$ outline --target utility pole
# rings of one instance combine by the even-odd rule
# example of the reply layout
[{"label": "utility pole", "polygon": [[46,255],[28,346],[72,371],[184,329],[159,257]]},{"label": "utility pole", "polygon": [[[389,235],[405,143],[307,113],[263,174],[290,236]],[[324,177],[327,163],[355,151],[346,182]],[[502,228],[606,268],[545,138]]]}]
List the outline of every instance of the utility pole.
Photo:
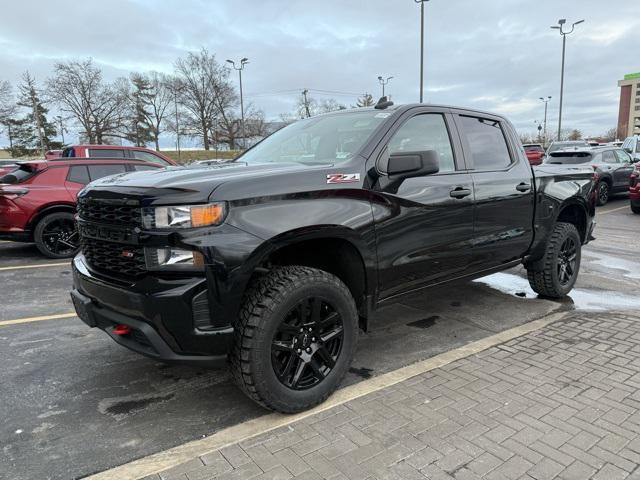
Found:
[{"label": "utility pole", "polygon": [[308,91],[306,88],[302,93],[304,100],[304,105],[307,118],[309,118],[311,117],[310,112],[309,103],[307,95],[308,95]]},{"label": "utility pole", "polygon": [[65,143],[64,134],[65,129],[64,126],[63,119],[62,117],[58,115],[56,118],[57,123],[60,130],[61,139],[62,141],[62,145],[66,144]]},{"label": "utility pole", "polygon": [[174,97],[175,119],[176,142],[176,146],[178,155],[178,163],[182,162],[181,161],[180,136],[179,120],[178,101],[178,95],[182,90],[182,88],[176,80],[170,84],[169,88],[172,92]]},{"label": "utility pole", "polygon": [[385,86],[388,84],[390,80],[394,78],[393,76],[390,76],[385,79],[381,76],[378,76],[379,83],[382,85],[382,97],[386,96],[385,95]]},{"label": "utility pole", "polygon": [[543,97],[539,97],[539,98],[543,103],[544,101],[545,108],[544,113],[543,132],[543,144],[546,148],[547,138],[547,119],[548,103],[552,98],[553,97],[549,96],[545,98]]},{"label": "utility pole", "polygon": [[420,22],[420,84],[420,103],[423,103],[424,74],[424,3],[430,0],[414,0],[415,2],[420,4],[421,13]]},{"label": "utility pole", "polygon": [[241,104],[241,123],[243,142],[243,147],[246,151],[246,144],[245,121],[244,117],[243,96],[242,75],[242,71],[247,63],[249,63],[248,58],[245,57],[240,60],[238,68],[234,61],[227,59],[226,61],[231,64],[234,69],[238,71],[239,75],[240,102]]},{"label": "utility pole", "polygon": [[557,139],[560,140],[561,136],[562,117],[563,103],[564,76],[565,64],[566,36],[570,34],[574,31],[576,25],[584,22],[584,20],[581,20],[572,24],[570,31],[564,31],[564,26],[566,23],[566,19],[560,19],[558,22],[558,26],[551,26],[550,28],[559,30],[562,37],[562,51],[561,74],[560,96],[559,103],[559,111],[558,130]]}]

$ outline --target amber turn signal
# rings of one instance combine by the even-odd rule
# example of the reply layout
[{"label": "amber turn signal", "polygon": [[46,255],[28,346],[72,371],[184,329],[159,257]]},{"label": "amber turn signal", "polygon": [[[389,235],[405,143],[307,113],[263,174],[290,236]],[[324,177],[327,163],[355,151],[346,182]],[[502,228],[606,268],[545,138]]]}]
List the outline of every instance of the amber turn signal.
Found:
[{"label": "amber turn signal", "polygon": [[219,204],[211,204],[200,206],[191,206],[191,227],[197,227],[213,225],[220,223],[224,216],[224,204],[217,203]]}]

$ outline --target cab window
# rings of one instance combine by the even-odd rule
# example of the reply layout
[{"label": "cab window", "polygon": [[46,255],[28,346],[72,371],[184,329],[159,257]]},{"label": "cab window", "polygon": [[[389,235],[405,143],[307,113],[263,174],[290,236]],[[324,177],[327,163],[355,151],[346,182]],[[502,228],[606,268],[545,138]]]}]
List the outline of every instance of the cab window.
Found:
[{"label": "cab window", "polygon": [[463,135],[467,141],[473,164],[475,170],[499,170],[508,168],[512,162],[505,136],[499,121],[490,119],[466,116],[460,116]]},{"label": "cab window", "polygon": [[455,165],[452,147],[448,131],[443,114],[421,114],[407,120],[393,136],[388,145],[388,151],[389,155],[401,152],[422,152],[430,150],[438,152],[440,173],[451,172],[455,171]]},{"label": "cab window", "polygon": [[89,149],[88,151],[89,157],[94,158],[125,158],[125,151],[121,149]]}]

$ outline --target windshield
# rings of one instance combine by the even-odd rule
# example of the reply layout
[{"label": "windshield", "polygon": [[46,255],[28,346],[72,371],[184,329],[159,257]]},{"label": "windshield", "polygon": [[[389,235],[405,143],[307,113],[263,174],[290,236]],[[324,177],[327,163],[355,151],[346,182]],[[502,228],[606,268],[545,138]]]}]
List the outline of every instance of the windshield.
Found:
[{"label": "windshield", "polygon": [[362,147],[376,128],[390,116],[391,112],[367,111],[357,111],[332,115],[315,117],[299,121],[279,130],[235,160],[250,163],[283,163],[294,162],[311,165],[315,164],[342,163],[352,158]]}]

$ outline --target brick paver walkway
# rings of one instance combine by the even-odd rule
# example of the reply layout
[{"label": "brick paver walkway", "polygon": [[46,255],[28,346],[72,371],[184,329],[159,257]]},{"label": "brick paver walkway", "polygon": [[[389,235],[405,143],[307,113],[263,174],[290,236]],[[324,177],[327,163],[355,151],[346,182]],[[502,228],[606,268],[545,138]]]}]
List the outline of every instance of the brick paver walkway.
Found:
[{"label": "brick paver walkway", "polygon": [[576,314],[543,329],[329,410],[293,424],[208,454],[148,478],[156,480],[255,479],[480,479],[595,479],[599,480],[640,479],[640,314]]}]

